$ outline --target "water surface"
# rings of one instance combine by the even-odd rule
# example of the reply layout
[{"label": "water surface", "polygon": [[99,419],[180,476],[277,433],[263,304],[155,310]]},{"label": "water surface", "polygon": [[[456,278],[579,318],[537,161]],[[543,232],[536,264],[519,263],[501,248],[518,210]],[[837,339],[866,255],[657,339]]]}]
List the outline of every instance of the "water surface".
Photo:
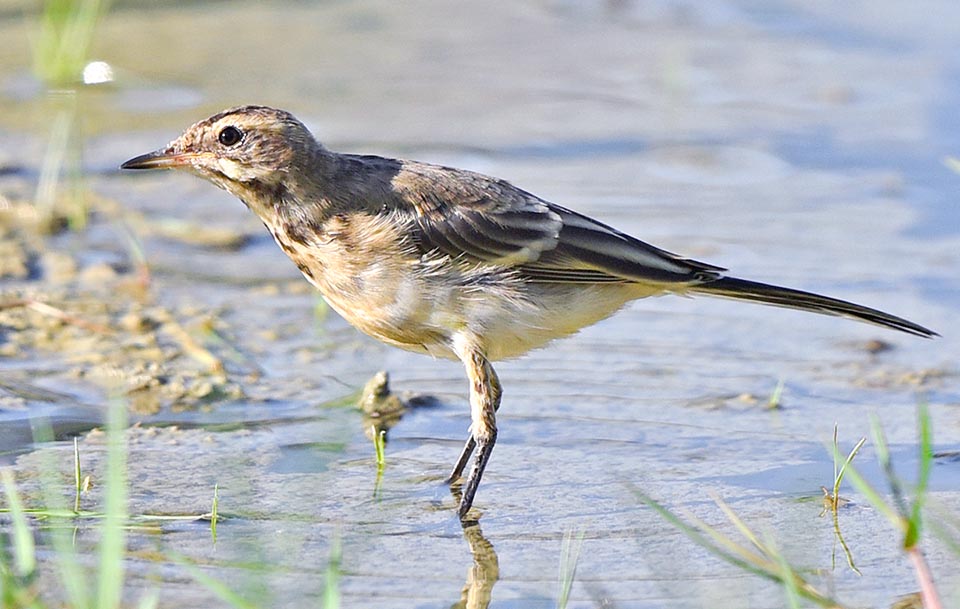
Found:
[{"label": "water surface", "polygon": [[[884,423],[898,469],[909,479],[916,469],[916,404],[929,403],[939,458],[933,471],[931,500],[960,515],[958,402],[956,312],[960,306],[960,213],[954,199],[960,177],[942,162],[960,151],[959,8],[943,1],[918,11],[897,3],[527,2],[460,6],[423,2],[197,3],[182,7],[118,4],[102,20],[91,54],[116,68],[117,82],[78,95],[86,184],[96,201],[88,227],[41,240],[11,228],[2,234],[26,269],[0,278],[4,299],[38,298],[115,332],[104,333],[24,307],[0,312],[0,449],[30,502],[40,502],[33,478],[51,452],[69,473],[77,433],[86,470],[102,472],[103,436],[85,433],[101,423],[111,391],[125,391],[138,427],[130,432],[130,514],[188,515],[208,512],[215,483],[226,520],[213,544],[206,521],[176,521],[129,533],[130,599],[159,588],[161,607],[221,603],[171,558],[183,555],[262,606],[291,607],[320,602],[332,539],[343,540],[343,605],[351,607],[555,606],[563,533],[584,532],[571,607],[781,607],[782,589],[709,556],[637,499],[632,488],[734,533],[712,497],[720,497],[822,586],[850,605],[884,607],[918,587],[895,534],[882,516],[852,492],[839,521],[862,577],[847,569],[829,518],[819,518],[821,486],[833,482],[828,443],[836,422],[844,450],[868,433],[872,413]],[[666,297],[640,302],[571,339],[497,367],[505,388],[498,444],[478,496],[479,525],[462,529],[443,481],[468,430],[466,384],[459,365],[398,351],[363,337],[323,306],[241,203],[188,175],[118,173],[120,161],[163,145],[196,119],[239,103],[264,103],[292,110],[332,149],[409,157],[482,171],[601,219],[663,248],[727,267],[740,276],[818,291],[898,313],[939,331],[944,338],[926,341],[847,321],[734,303]],[[11,8],[0,21],[0,204],[9,210],[34,197],[54,109],[28,75],[30,19]],[[436,405],[410,410],[389,434],[386,467],[380,481],[354,395],[380,368],[390,371],[394,391],[435,396]],[[934,537],[923,544],[945,597],[957,602],[956,557]],[[40,420],[50,420],[58,441],[35,444],[29,430]],[[857,460],[870,479],[882,485],[869,444]],[[78,530],[78,545],[89,550],[98,530],[93,523]],[[149,286],[138,281],[137,247],[150,265]],[[765,408],[778,382],[783,380],[782,408]],[[96,486],[83,502],[95,510],[101,490]],[[873,339],[893,347],[874,354]],[[209,355],[224,365],[211,373]]]}]

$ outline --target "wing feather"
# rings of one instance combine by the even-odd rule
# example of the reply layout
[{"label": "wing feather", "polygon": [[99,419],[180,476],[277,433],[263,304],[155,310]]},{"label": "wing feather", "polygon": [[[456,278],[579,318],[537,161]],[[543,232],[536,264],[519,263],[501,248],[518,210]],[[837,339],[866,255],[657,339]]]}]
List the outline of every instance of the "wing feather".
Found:
[{"label": "wing feather", "polygon": [[414,209],[420,234],[416,240],[425,251],[439,251],[452,257],[489,265],[511,267],[530,280],[539,282],[697,284],[717,278],[723,268],[681,257],[650,245],[588,217],[545,201],[504,181],[471,172],[406,161],[392,182],[395,193]]}]

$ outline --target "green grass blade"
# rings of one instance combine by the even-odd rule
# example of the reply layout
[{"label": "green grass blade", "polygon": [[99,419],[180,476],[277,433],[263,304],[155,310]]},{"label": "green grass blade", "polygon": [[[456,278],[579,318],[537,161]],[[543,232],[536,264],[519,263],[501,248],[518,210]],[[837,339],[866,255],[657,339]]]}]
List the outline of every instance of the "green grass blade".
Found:
[{"label": "green grass blade", "polygon": [[373,495],[375,499],[379,500],[380,496],[382,482],[385,465],[385,444],[386,430],[377,431],[376,426],[371,425],[370,429],[375,450],[375,456],[377,467]]},{"label": "green grass blade", "polygon": [[904,537],[904,549],[911,549],[919,540],[922,526],[922,509],[925,501],[933,459],[933,449],[932,426],[928,409],[926,405],[921,403],[918,408],[918,423],[919,449],[920,453],[918,479],[908,521],[907,531]]},{"label": "green grass blade", "polygon": [[382,470],[385,464],[385,447],[386,439],[385,441],[386,430],[381,430],[378,432],[375,426],[371,426],[371,431],[373,436],[373,440],[375,451],[376,461],[378,468]]},{"label": "green grass blade", "polygon": [[[858,492],[876,509],[882,514],[899,530],[903,531],[903,521],[899,515],[882,496],[859,472],[855,466],[849,465],[845,468],[845,478],[849,478],[851,485]],[[840,458],[839,451],[836,456]]]},{"label": "green grass blade", "polygon": [[16,489],[16,485],[11,471],[7,469],[1,470],[4,489],[12,521],[14,559],[16,571],[19,576],[28,576],[36,570],[36,554],[33,536],[28,523],[23,505]]},{"label": "green grass blade", "polygon": [[768,399],[766,406],[767,410],[774,410],[782,408],[782,396],[785,385],[784,379],[780,378],[777,383],[774,390]]},{"label": "green grass blade", "polygon": [[725,502],[719,496],[711,495],[714,501],[729,520],[746,539],[751,542],[757,550],[764,554],[767,547],[765,544],[761,543],[759,539],[753,532]]},{"label": "green grass blade", "polygon": [[918,419],[920,451],[920,468],[918,477],[917,490],[918,494],[922,494],[926,492],[928,486],[933,460],[933,437],[932,424],[928,408],[925,404],[921,403],[918,408]]},{"label": "green grass blade", "polygon": [[[799,577],[791,567],[785,572],[778,563],[767,558],[734,541],[719,531],[695,518],[694,525],[689,524],[653,499],[634,487],[629,487],[638,499],[654,510],[693,541],[709,552],[735,566],[746,571],[783,585],[785,577],[792,577],[799,595],[823,607],[834,608],[843,607],[840,603],[821,592]],[[764,546],[763,553],[771,555],[777,554],[775,550]]]},{"label": "green grass blade", "polygon": [[874,440],[877,457],[891,490],[894,506],[902,522],[900,527],[905,531],[909,518],[909,513],[905,499],[902,485],[899,478],[893,468],[893,464],[885,434],[879,419],[876,415],[871,415],[871,429]]},{"label": "green grass blade", "polygon": [[74,449],[74,467],[75,489],[74,511],[80,513],[80,499],[82,487],[82,474],[79,450],[78,439],[76,436],[73,441]]},{"label": "green grass blade", "polygon": [[[72,524],[76,514],[66,503],[61,491],[61,484],[58,473],[59,469],[50,451],[40,449],[39,453],[40,463],[39,467],[41,488],[46,507],[44,511],[50,514],[53,524],[58,526],[48,527],[51,542],[53,546],[55,560],[68,604],[73,609],[84,609],[92,606],[89,593],[87,577],[80,565],[73,543],[72,533],[75,528]],[[39,445],[54,442],[53,432],[47,420],[38,419],[33,422],[33,435],[35,443]]]},{"label": "green grass blade", "polygon": [[[835,465],[835,474],[834,489],[835,507],[839,502],[839,490],[846,470],[866,442],[866,438],[862,436],[849,454],[843,464],[837,472],[836,469],[837,455],[839,455],[839,447],[835,449],[834,461]],[[835,435],[835,447],[837,446]]]},{"label": "green grass blade", "polygon": [[339,609],[340,601],[339,581],[341,576],[342,558],[341,542],[339,534],[335,534],[331,542],[330,554],[326,571],[323,606],[324,609]]},{"label": "green grass blade", "polygon": [[775,559],[780,571],[780,576],[786,597],[788,609],[801,609],[800,601],[801,595],[796,577],[793,569],[788,562],[785,557],[776,547],[772,539],[768,537],[764,546],[770,550]]},{"label": "green grass blade", "polygon": [[67,156],[71,133],[75,118],[75,106],[73,93],[65,93],[56,98],[60,103],[60,109],[50,121],[51,127],[47,147],[42,160],[35,196],[36,202],[44,217],[49,218],[53,216],[57,203],[57,194],[60,188],[60,178],[67,160]]},{"label": "green grass blade", "polygon": [[45,0],[39,20],[38,34],[34,43],[34,75],[52,85],[65,85],[79,81],[100,15],[104,12],[106,3],[100,0]]},{"label": "green grass blade", "polygon": [[564,533],[561,549],[561,555],[558,579],[559,584],[558,601],[558,609],[566,609],[576,574],[577,567],[584,537],[584,530],[578,530],[575,540],[573,530],[568,529]]},{"label": "green grass blade", "polygon": [[137,604],[138,609],[156,609],[159,605],[159,593],[153,590],[146,593],[141,599],[138,605]]},{"label": "green grass blade", "polygon": [[[686,536],[700,546],[721,558],[739,567],[759,575],[767,575],[764,571],[756,567],[749,561],[728,552],[712,541],[704,531],[690,525],[657,501],[634,488],[632,490],[639,500],[655,511],[665,520],[681,531]],[[734,542],[729,542],[736,546]]]},{"label": "green grass blade", "polygon": [[261,609],[246,600],[238,594],[228,585],[208,575],[195,565],[180,559],[181,565],[189,572],[191,576],[224,602],[234,609]]},{"label": "green grass blade", "polygon": [[107,437],[107,462],[106,469],[104,517],[100,542],[99,553],[98,609],[116,609],[120,606],[124,576],[124,561],[126,537],[125,524],[127,519],[126,458],[127,453],[125,433],[127,420],[127,406],[120,400],[114,399],[110,403],[108,414]]},{"label": "green grass blade", "polygon": [[217,538],[217,527],[219,502],[218,483],[215,483],[211,514],[211,533],[213,542],[215,545]]},{"label": "green grass blade", "polygon": [[835,483],[834,488],[834,498],[838,497],[837,496],[839,485],[837,481],[839,477],[838,462],[837,454],[839,454],[838,431],[838,423],[835,422],[833,433],[833,459],[834,479]]},{"label": "green grass blade", "polygon": [[880,464],[883,465],[890,463],[890,457],[889,450],[885,435],[879,417],[875,414],[871,414],[870,419],[871,427],[877,459]]},{"label": "green grass blade", "polygon": [[946,525],[936,519],[930,519],[928,525],[930,529],[947,548],[958,557],[960,557],[960,536]]}]

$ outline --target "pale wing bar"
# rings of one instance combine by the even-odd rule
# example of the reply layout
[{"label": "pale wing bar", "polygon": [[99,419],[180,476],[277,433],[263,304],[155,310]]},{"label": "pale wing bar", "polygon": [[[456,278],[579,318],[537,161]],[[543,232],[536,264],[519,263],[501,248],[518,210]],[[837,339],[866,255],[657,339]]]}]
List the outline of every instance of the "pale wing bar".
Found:
[{"label": "pale wing bar", "polygon": [[565,208],[551,204],[550,208],[559,215],[563,222],[558,243],[554,249],[543,254],[536,262],[523,266],[523,271],[534,281],[591,282],[630,282],[672,284],[695,284],[716,279],[724,268],[683,258],[645,243],[608,226]]}]

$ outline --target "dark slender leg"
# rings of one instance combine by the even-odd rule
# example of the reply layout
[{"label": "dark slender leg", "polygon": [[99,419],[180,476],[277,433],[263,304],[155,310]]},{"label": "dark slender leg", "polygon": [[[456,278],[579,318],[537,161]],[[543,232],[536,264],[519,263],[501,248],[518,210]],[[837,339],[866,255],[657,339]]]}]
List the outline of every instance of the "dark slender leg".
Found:
[{"label": "dark slender leg", "polygon": [[[467,439],[453,470],[445,481],[446,484],[451,484],[461,477],[466,465],[476,446],[476,441],[472,434]],[[496,393],[496,400],[494,406],[495,413],[499,409],[501,401],[500,398],[502,393],[498,378],[492,367],[488,364],[489,370],[492,375]]]},{"label": "dark slender leg", "polygon": [[471,436],[466,443],[450,477],[451,482],[460,477],[474,449],[478,449],[468,478],[464,486],[458,510],[460,517],[464,519],[471,507],[481,479],[496,441],[497,431],[495,414],[499,406],[502,392],[499,380],[492,366],[475,342],[461,339],[457,344],[457,352],[464,364],[470,384],[471,423]]},{"label": "dark slender leg", "polygon": [[478,441],[478,451],[469,477],[463,489],[463,495],[458,510],[458,514],[462,521],[466,518],[471,507],[484,471],[495,444],[496,438],[496,431],[494,430],[492,434]]},{"label": "dark slender leg", "polygon": [[476,445],[476,442],[471,434],[467,440],[458,459],[452,472],[445,482],[450,485],[457,480],[461,475]]}]

